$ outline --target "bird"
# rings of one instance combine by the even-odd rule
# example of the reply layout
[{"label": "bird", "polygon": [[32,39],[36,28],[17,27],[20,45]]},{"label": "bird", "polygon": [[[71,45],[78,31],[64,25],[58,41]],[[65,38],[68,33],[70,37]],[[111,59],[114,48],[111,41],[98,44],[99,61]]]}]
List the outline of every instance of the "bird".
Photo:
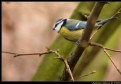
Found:
[{"label": "bird", "polygon": [[[86,27],[87,21],[82,21],[74,19],[71,19],[61,18],[57,20],[53,26],[53,30],[54,30],[61,35],[67,40],[74,42],[77,42],[82,35],[84,30]],[[111,20],[115,18],[116,17],[112,17],[105,19],[101,20],[97,20],[94,26],[94,29],[98,29],[97,30],[101,28],[104,24]]]}]

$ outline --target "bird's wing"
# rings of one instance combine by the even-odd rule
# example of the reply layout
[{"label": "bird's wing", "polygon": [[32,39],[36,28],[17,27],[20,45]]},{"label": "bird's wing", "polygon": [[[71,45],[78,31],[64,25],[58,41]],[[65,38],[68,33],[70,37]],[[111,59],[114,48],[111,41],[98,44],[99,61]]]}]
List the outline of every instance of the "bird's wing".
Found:
[{"label": "bird's wing", "polygon": [[70,30],[77,30],[84,29],[86,27],[86,23],[88,22],[84,21],[79,21],[79,22],[75,24],[67,25],[65,26]]}]

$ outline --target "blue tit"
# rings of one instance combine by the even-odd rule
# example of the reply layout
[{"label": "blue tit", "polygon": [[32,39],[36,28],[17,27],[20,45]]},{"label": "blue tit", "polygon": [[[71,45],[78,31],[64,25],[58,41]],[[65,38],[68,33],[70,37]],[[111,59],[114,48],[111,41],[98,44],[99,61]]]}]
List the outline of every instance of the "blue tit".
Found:
[{"label": "blue tit", "polygon": [[[59,35],[61,35],[66,39],[70,41],[77,42],[75,41],[79,41],[78,40],[82,35],[84,29],[85,29],[87,22],[88,21],[83,21],[72,19],[66,19],[60,18],[62,19],[57,20],[53,27],[53,31],[54,30],[59,33],[61,34]],[[107,22],[115,18],[112,17],[107,19],[101,20],[96,21],[96,23],[94,27],[94,29],[98,29]]]}]

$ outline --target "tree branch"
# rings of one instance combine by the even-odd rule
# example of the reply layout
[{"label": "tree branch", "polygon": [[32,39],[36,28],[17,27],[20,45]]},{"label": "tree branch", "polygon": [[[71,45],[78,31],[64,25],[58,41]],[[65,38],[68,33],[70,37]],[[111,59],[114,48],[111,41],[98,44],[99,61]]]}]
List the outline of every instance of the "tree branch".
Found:
[{"label": "tree branch", "polygon": [[70,76],[72,81],[74,81],[74,78],[71,70],[68,62],[67,59],[61,58],[63,57],[59,57],[57,58],[64,62],[65,66],[66,66],[66,70]]},{"label": "tree branch", "polygon": [[108,50],[121,53],[121,50],[116,50],[105,47],[101,44],[92,42],[89,43],[90,46],[94,46],[106,49],[107,50]]},{"label": "tree branch", "polygon": [[121,8],[111,17],[118,18],[118,16],[119,16],[121,12]]},{"label": "tree branch", "polygon": [[45,54],[49,54],[54,53],[57,57],[55,58],[59,59],[64,62],[64,63],[66,67],[66,69],[70,76],[72,81],[74,81],[74,78],[71,70],[68,62],[66,58],[65,60],[58,52],[59,50],[54,51],[56,50],[52,50],[48,49],[48,51],[43,53],[34,53],[22,54],[10,52],[4,51],[1,52],[3,53],[10,54],[14,55],[14,57],[24,56],[29,55],[37,55],[41,56]]},{"label": "tree branch", "polygon": [[121,76],[121,72],[117,67],[111,58],[111,56],[110,56],[105,48],[103,48],[103,50],[106,54],[116,69]]},{"label": "tree branch", "polygon": [[65,60],[58,52],[59,51],[53,51],[57,57],[55,58],[59,59],[64,62],[66,69],[66,70],[70,76],[72,81],[74,81],[74,78],[71,70],[68,62],[66,58]]},{"label": "tree branch", "polygon": [[84,75],[80,76],[80,78],[91,75],[92,74],[96,73],[96,71],[91,71],[93,72],[90,72]]},{"label": "tree branch", "polygon": [[107,51],[108,50],[121,53],[121,50],[116,50],[104,47],[102,44],[94,43],[95,42],[90,42],[89,44],[90,46],[94,46],[102,48],[103,50],[106,54],[116,69],[119,73],[121,76],[121,72],[117,67],[111,58],[111,57]]},{"label": "tree branch", "polygon": [[[92,35],[93,28],[98,17],[103,7],[106,2],[96,2],[96,3],[92,11],[90,16],[89,17],[88,21],[87,22],[86,29],[85,27],[84,33],[82,37],[80,37],[79,42],[79,44],[76,49],[74,53],[69,61],[69,64],[72,72],[77,62],[84,51],[88,45],[90,39],[91,33]],[[65,70],[62,76],[62,79],[60,80],[64,81],[68,81],[69,79],[69,75],[66,70]]]},{"label": "tree branch", "polygon": [[37,55],[41,56],[41,55],[53,53],[52,51],[48,51],[43,53],[34,53],[22,54],[10,52],[2,51],[2,53],[5,53],[14,55],[14,57],[22,56],[29,55]]}]

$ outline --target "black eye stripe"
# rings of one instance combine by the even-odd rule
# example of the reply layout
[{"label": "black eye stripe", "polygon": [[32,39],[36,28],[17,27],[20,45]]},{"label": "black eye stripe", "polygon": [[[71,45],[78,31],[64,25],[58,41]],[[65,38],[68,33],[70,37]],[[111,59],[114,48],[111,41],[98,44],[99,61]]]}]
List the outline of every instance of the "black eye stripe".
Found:
[{"label": "black eye stripe", "polygon": [[54,26],[54,28],[58,26],[57,25],[63,22],[63,26],[66,22],[66,19],[61,19],[57,20]]},{"label": "black eye stripe", "polygon": [[58,24],[55,24],[55,26],[56,28]]},{"label": "black eye stripe", "polygon": [[58,27],[56,26],[62,22],[63,21],[60,22],[55,24],[55,27]]},{"label": "black eye stripe", "polygon": [[65,20],[61,20],[63,21],[58,21],[55,23],[55,27],[59,24]]}]

